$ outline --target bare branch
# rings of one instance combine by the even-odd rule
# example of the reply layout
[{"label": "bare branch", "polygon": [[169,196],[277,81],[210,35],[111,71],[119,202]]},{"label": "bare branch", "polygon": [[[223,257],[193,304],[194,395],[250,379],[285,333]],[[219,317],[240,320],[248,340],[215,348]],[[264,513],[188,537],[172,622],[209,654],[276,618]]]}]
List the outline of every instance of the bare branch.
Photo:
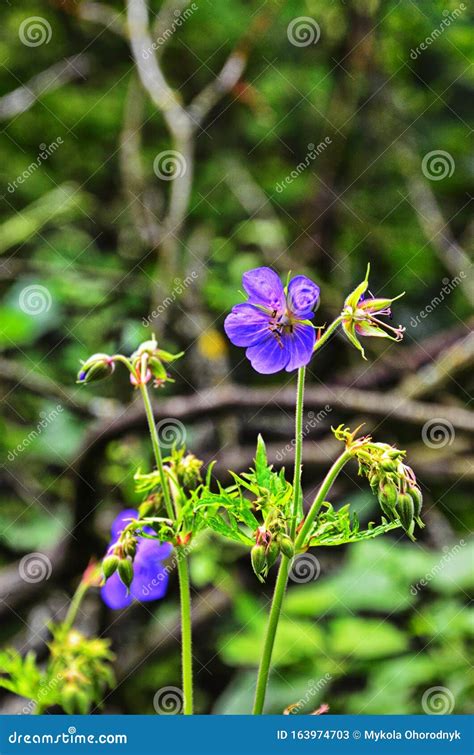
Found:
[{"label": "bare branch", "polygon": [[76,79],[85,79],[90,71],[89,59],[84,53],[67,58],[55,64],[38,74],[25,84],[0,98],[0,120],[6,120],[29,110],[41,96],[48,92],[54,91]]}]

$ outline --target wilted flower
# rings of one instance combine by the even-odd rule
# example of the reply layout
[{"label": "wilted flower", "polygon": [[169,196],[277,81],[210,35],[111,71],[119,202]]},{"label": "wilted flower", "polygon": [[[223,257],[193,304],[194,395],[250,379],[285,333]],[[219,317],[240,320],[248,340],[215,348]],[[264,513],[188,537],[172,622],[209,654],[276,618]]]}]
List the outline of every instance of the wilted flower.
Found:
[{"label": "wilted flower", "polygon": [[103,353],[98,353],[93,355],[83,363],[77,377],[77,383],[87,383],[100,380],[108,377],[114,372],[115,366],[113,357]]},{"label": "wilted flower", "polygon": [[154,335],[153,338],[142,343],[130,358],[134,369],[134,373],[130,375],[131,385],[137,386],[141,384],[145,384],[153,378],[155,387],[159,387],[167,382],[174,382],[169,376],[163,363],[171,362],[181,357],[183,352],[175,355],[159,348]]},{"label": "wilted flower", "polygon": [[315,330],[309,321],[313,316],[313,311],[319,299],[320,289],[316,284],[304,275],[297,276],[290,280],[285,289],[277,273],[265,266],[246,272],[243,276],[243,286],[248,296],[247,302],[236,305],[226,319],[224,326],[227,336],[234,345],[246,348],[246,355],[257,372],[264,374],[276,373],[281,370],[292,371],[309,363],[315,343]]},{"label": "wilted flower", "polygon": [[356,336],[368,336],[388,338],[395,341],[402,341],[404,329],[401,325],[396,328],[379,319],[379,315],[391,317],[391,304],[401,297],[403,293],[393,299],[365,296],[368,288],[368,278],[370,270],[370,265],[368,265],[365,280],[355,288],[345,301],[342,313],[342,324],[345,332],[349,339],[365,358],[364,349]]},{"label": "wilted flower", "polygon": [[[103,564],[105,575],[111,574],[102,588],[101,593],[102,598],[108,607],[114,609],[121,609],[127,607],[134,600],[142,602],[157,600],[163,597],[166,593],[168,581],[168,573],[161,563],[170,555],[172,548],[171,543],[161,543],[156,540],[139,536],[129,538],[128,553],[124,552],[120,538],[121,534],[131,519],[137,518],[139,513],[135,510],[123,510],[114,521],[111,530],[111,544]],[[151,528],[143,527],[143,533],[154,534]],[[134,547],[130,548],[131,539],[134,539]],[[134,550],[133,563],[129,556]],[[124,583],[123,579],[129,584],[128,588]]]}]

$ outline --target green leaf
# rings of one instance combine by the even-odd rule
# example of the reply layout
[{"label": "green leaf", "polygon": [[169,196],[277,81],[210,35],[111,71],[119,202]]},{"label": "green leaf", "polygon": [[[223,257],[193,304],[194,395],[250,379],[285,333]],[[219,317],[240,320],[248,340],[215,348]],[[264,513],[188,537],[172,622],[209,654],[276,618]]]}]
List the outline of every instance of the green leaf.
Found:
[{"label": "green leaf", "polygon": [[361,660],[369,660],[386,657],[406,651],[409,644],[408,637],[390,622],[377,619],[365,619],[354,617],[333,619],[330,625],[329,643],[331,652],[343,657],[348,657]]}]

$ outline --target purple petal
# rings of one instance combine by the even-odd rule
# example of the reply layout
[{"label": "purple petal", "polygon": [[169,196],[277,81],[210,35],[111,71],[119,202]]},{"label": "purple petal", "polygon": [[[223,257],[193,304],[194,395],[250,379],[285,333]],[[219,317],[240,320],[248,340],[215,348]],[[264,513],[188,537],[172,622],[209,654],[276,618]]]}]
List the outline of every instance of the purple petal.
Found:
[{"label": "purple petal", "polygon": [[244,273],[242,281],[245,290],[249,297],[249,303],[262,305],[273,311],[283,312],[285,308],[285,296],[283,286],[277,273],[268,267],[260,267]]},{"label": "purple petal", "polygon": [[285,338],[277,339],[273,333],[268,333],[256,344],[250,347],[246,351],[246,355],[255,370],[262,374],[270,374],[275,373],[283,369],[288,362],[289,354],[285,344]]},{"label": "purple petal", "polygon": [[101,590],[101,595],[102,599],[107,606],[113,610],[117,610],[125,608],[132,602],[132,596],[127,591],[125,586],[120,579],[116,571],[107,581]]},{"label": "purple petal", "polygon": [[289,355],[288,363],[285,368],[288,372],[299,368],[308,364],[312,357],[316,334],[314,328],[309,325],[295,325],[292,333],[285,333],[283,337],[285,348]]},{"label": "purple petal", "polygon": [[168,583],[168,571],[163,566],[162,562],[163,558],[171,552],[171,545],[167,543],[160,545],[156,542],[151,540],[141,540],[138,545],[137,552],[134,562],[134,578],[132,582],[130,590],[133,597],[137,600],[143,602],[160,599],[166,594]]},{"label": "purple petal", "polygon": [[138,518],[138,511],[133,509],[126,509],[119,513],[119,514],[114,520],[111,527],[111,536],[112,542],[115,542],[118,538],[120,534],[127,525],[131,519]]},{"label": "purple petal", "polygon": [[310,316],[319,299],[320,289],[316,284],[304,275],[300,275],[293,278],[288,285],[288,305],[291,312],[298,317],[306,319]]},{"label": "purple petal", "polygon": [[248,347],[258,342],[265,334],[269,326],[269,315],[251,304],[243,303],[235,306],[227,317],[224,323],[224,329],[230,341],[236,346]]}]

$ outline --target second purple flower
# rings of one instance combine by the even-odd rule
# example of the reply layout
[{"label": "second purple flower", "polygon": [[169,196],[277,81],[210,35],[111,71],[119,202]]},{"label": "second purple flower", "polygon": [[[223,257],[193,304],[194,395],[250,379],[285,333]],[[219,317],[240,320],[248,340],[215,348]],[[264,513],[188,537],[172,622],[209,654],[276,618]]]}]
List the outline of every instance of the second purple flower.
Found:
[{"label": "second purple flower", "polygon": [[304,275],[293,277],[285,289],[276,272],[266,266],[246,272],[243,276],[243,286],[248,296],[247,302],[236,305],[226,319],[224,325],[227,336],[234,345],[246,348],[246,355],[256,371],[262,374],[272,374],[284,369],[289,372],[306,365],[311,359],[316,338],[314,326],[307,321],[313,317],[313,311],[319,299],[320,289],[316,284]]}]

